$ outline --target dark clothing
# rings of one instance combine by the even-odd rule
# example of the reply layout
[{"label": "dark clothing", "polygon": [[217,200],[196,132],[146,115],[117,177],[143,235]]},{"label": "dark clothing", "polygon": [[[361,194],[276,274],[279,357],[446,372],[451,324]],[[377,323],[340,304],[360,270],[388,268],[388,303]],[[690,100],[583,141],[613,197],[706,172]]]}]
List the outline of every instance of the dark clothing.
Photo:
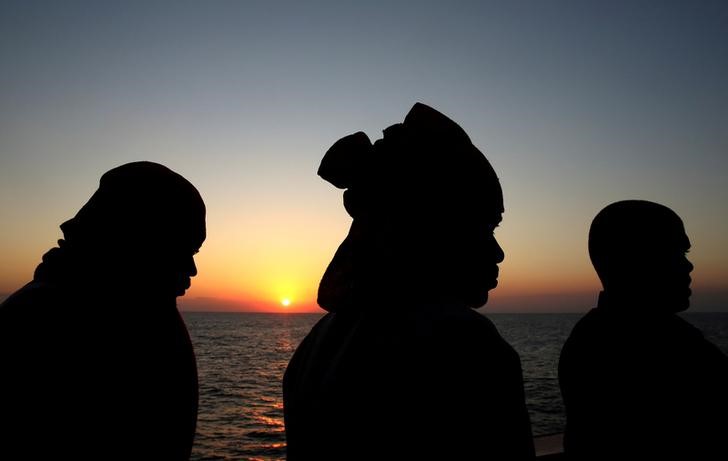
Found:
[{"label": "dark clothing", "polygon": [[470,309],[407,309],[382,306],[376,311],[352,310],[328,314],[318,322],[299,347],[288,366],[283,382],[285,418],[289,460],[413,459],[486,460],[530,459],[534,456],[529,417],[525,404],[520,359],[514,349],[505,342],[487,318]]},{"label": "dark clothing", "polygon": [[133,162],[115,168],[102,175],[98,189],[74,217],[61,225],[64,238],[43,256],[43,261],[35,270],[33,281],[0,304],[0,460],[28,459],[119,460],[189,460],[195,431],[198,401],[196,362],[190,339],[176,305],[176,296],[182,295],[197,272],[193,257],[205,238],[205,207],[199,192],[185,178],[163,166],[152,162]]},{"label": "dark clothing", "polygon": [[284,376],[284,411],[289,461],[312,460],[516,460],[533,458],[534,453],[519,358],[488,319],[469,308],[485,305],[489,290],[497,285],[498,265],[505,257],[493,234],[503,214],[503,193],[493,167],[454,120],[419,102],[412,107],[403,122],[384,129],[383,138],[372,143],[363,132],[341,138],[326,152],[318,173],[337,187],[344,188],[344,206],[353,219],[349,233],[336,252],[319,285],[318,305],[330,312],[313,329],[298,348]]},{"label": "dark clothing", "polygon": [[725,439],[728,434],[728,358],[695,328],[675,314],[645,314],[633,309],[619,311],[609,306],[601,306],[592,310],[577,323],[563,348],[559,365],[559,378],[567,415],[565,438],[565,454],[572,459],[725,459],[728,455]]},{"label": "dark clothing", "polygon": [[195,359],[188,333],[172,298],[166,298],[164,302],[151,299],[130,299],[122,287],[113,292],[100,290],[90,280],[88,285],[34,281],[17,292],[0,305],[0,459],[115,459],[188,460],[190,455],[197,416],[197,377]]}]

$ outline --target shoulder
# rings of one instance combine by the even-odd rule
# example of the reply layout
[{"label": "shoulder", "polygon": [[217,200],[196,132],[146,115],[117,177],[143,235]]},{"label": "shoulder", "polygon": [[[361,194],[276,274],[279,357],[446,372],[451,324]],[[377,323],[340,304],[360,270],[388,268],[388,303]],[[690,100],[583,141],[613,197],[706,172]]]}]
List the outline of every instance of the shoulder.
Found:
[{"label": "shoulder", "polygon": [[0,306],[0,340],[4,345],[13,344],[31,344],[35,341],[41,341],[45,344],[49,344],[60,335],[63,327],[67,322],[66,318],[72,309],[68,301],[56,287],[36,282],[31,282],[7,298]]},{"label": "shoulder", "polygon": [[577,321],[571,331],[564,345],[564,350],[574,347],[582,348],[594,344],[602,344],[610,337],[620,337],[620,320],[598,308],[593,308]]},{"label": "shoulder", "polygon": [[728,369],[728,357],[720,349],[720,348],[706,338],[702,331],[678,315],[674,315],[668,332],[672,338],[671,344],[676,348],[683,351],[689,360],[706,361],[711,362],[713,366],[720,367],[724,369]]},{"label": "shoulder", "polygon": [[0,318],[7,319],[16,317],[32,313],[31,310],[45,309],[51,303],[55,296],[54,290],[46,285],[36,282],[30,282],[23,287],[12,294],[0,304]]},{"label": "shoulder", "polygon": [[577,321],[563,345],[560,354],[558,365],[559,375],[562,380],[572,375],[597,374],[607,373],[604,365],[618,362],[624,348],[628,347],[629,340],[627,335],[620,332],[620,322],[598,308],[593,308]]},{"label": "shoulder", "polygon": [[328,313],[316,322],[299,346],[299,348],[313,347],[315,345],[322,342],[329,342],[334,338],[348,333],[353,327],[355,320],[352,316],[339,313]]},{"label": "shoulder", "polygon": [[593,308],[578,320],[574,327],[573,332],[590,332],[597,330],[601,330],[608,327],[607,324],[614,323],[614,319],[603,309],[597,308]]},{"label": "shoulder", "polygon": [[438,316],[434,322],[436,335],[444,349],[465,358],[503,363],[516,364],[520,367],[520,357],[513,347],[503,338],[494,323],[484,315],[472,309],[445,312]]},{"label": "shoulder", "polygon": [[288,368],[290,370],[299,366],[301,362],[308,360],[309,356],[321,348],[321,344],[331,328],[331,325],[335,318],[335,314],[330,313],[320,318],[306,335],[296,349],[289,363]]},{"label": "shoulder", "polygon": [[497,342],[504,341],[496,327],[490,319],[476,311],[472,309],[458,309],[460,310],[447,311],[438,316],[437,320],[442,330],[466,339],[477,339],[483,341],[493,341]]},{"label": "shoulder", "polygon": [[688,341],[699,343],[702,343],[706,341],[702,332],[696,327],[678,314],[668,316],[665,322],[665,331],[674,336],[681,337]]},{"label": "shoulder", "polygon": [[[58,307],[67,307],[53,295],[55,290],[42,284],[31,282],[7,298],[0,306],[0,360],[8,367],[8,360],[24,368],[23,361],[28,359],[30,364],[48,352],[60,354],[58,345],[55,341],[59,336],[59,317],[64,309]],[[42,373],[39,366],[34,372]],[[48,349],[46,345],[54,345]]]}]

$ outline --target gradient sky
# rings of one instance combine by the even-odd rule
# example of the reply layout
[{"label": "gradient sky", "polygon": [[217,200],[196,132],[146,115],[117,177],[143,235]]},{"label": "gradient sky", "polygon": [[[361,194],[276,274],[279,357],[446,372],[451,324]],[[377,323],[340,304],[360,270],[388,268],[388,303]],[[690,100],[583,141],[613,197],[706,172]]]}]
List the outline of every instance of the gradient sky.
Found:
[{"label": "gradient sky", "polygon": [[163,163],[195,183],[208,205],[208,239],[197,258],[200,273],[181,304],[187,308],[280,310],[280,300],[291,298],[290,310],[313,310],[318,280],[351,222],[342,205],[341,192],[315,175],[322,154],[340,137],[361,130],[376,140],[384,127],[401,121],[415,101],[425,102],[456,120],[493,164],[504,185],[506,212],[497,236],[506,253],[499,285],[485,311],[585,310],[593,305],[599,286],[588,259],[586,240],[590,220],[607,203],[632,197],[656,201],[673,208],[683,219],[692,242],[694,306],[707,311],[728,307],[728,3],[723,1],[350,2],[252,1],[1,2],[0,15],[0,293],[10,293],[28,281],[42,254],[61,237],[59,224],[73,215],[95,190],[102,173],[120,164],[141,159]]}]

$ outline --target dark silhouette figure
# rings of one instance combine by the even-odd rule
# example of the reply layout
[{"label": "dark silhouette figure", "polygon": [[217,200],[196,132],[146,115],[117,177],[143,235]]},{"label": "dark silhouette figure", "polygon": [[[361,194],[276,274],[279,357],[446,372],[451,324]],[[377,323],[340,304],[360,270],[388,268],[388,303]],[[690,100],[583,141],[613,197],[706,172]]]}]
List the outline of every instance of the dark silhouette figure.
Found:
[{"label": "dark silhouette figure", "polygon": [[346,188],[343,205],[354,220],[348,235],[339,248],[320,282],[318,304],[329,312],[315,326],[296,351],[288,367],[283,382],[285,420],[289,460],[416,459],[527,459],[533,457],[533,444],[524,395],[520,358],[487,318],[471,309],[487,303],[488,291],[497,285],[498,265],[505,257],[493,234],[503,214],[502,190],[492,166],[458,125],[430,107],[416,103],[403,122],[384,129],[384,137],[372,144],[362,131],[338,140],[323,158],[318,174],[339,188]]},{"label": "dark silhouette figure", "polygon": [[603,209],[594,219],[589,234],[589,253],[605,290],[600,293],[598,305],[577,323],[562,350],[559,366],[559,377],[567,415],[565,438],[565,454],[572,459],[727,459],[728,452],[725,438],[728,434],[728,359],[696,329],[676,314],[689,307],[692,264],[686,258],[690,243],[680,218],[669,208],[652,202],[632,200],[614,203]]},{"label": "dark silhouette figure", "polygon": [[193,257],[205,239],[205,206],[197,190],[185,178],[161,165],[142,161],[114,168],[102,176],[99,188],[74,218],[60,225],[65,239],[44,255],[32,281],[0,304],[0,459],[121,459],[188,460],[195,432],[198,396],[196,361],[186,327],[176,307],[175,297],[183,295],[196,271]]}]

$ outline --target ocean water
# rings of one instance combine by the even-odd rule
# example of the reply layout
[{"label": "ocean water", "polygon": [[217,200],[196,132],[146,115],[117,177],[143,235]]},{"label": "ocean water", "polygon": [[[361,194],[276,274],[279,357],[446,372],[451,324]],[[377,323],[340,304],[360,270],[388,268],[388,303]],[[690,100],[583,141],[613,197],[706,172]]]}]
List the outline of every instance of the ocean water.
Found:
[{"label": "ocean water", "polygon": [[[285,459],[285,438],[283,420],[281,381],[288,361],[299,343],[321,316],[317,314],[188,313],[184,314],[197,355],[200,386],[200,409],[192,460],[231,460],[269,461]],[[488,314],[504,337],[521,355],[527,403],[535,436],[562,432],[564,423],[564,410],[558,387],[557,366],[560,350],[571,329],[582,314]],[[728,355],[728,314],[689,313],[684,317],[703,332]]]}]

